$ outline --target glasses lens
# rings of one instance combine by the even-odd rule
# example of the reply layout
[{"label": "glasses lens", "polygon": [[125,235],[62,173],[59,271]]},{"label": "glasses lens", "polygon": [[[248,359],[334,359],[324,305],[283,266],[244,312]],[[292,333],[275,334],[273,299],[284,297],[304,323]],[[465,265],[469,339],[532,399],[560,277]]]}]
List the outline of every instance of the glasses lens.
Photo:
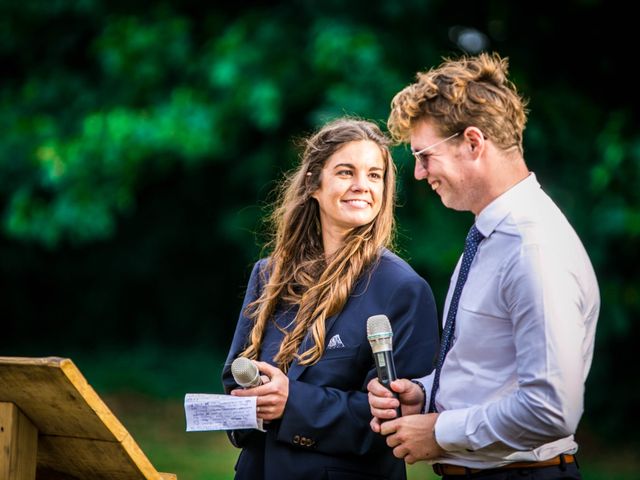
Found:
[{"label": "glasses lens", "polygon": [[428,155],[425,153],[414,153],[414,156],[418,162],[422,165],[423,168],[426,168],[428,164]]},{"label": "glasses lens", "polygon": [[417,152],[412,152],[414,156],[422,165],[425,169],[428,162],[428,156],[427,152],[433,148],[448,141],[462,133],[462,131],[459,131],[433,144],[428,146]]}]

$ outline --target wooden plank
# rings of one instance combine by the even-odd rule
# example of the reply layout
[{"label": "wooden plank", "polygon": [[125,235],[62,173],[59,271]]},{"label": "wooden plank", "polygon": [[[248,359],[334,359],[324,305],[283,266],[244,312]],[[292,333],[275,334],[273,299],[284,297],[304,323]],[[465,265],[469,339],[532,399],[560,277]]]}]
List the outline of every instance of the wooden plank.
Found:
[{"label": "wooden plank", "polygon": [[36,464],[38,441],[38,431],[28,418],[19,410],[15,404],[8,402],[0,402],[0,479],[7,480],[34,480],[36,473]]},{"label": "wooden plank", "polygon": [[128,434],[126,430],[87,382],[71,360],[55,357],[31,359],[8,357],[0,357],[0,401],[6,400],[14,402],[32,420],[42,435],[69,436],[121,442]]},{"label": "wooden plank", "polygon": [[71,360],[57,357],[35,358],[0,357],[0,401],[13,401],[33,422],[40,432],[36,476],[37,480],[109,479],[114,480],[160,480],[173,478],[162,476],[154,467],[124,427],[92,388]]},{"label": "wooden plank", "polygon": [[40,438],[37,480],[49,480],[54,478],[62,472],[73,478],[99,480],[132,480],[136,479],[163,480],[141,451],[133,452],[130,445],[125,449],[121,443],[96,440],[82,439],[67,437],[44,436]]}]

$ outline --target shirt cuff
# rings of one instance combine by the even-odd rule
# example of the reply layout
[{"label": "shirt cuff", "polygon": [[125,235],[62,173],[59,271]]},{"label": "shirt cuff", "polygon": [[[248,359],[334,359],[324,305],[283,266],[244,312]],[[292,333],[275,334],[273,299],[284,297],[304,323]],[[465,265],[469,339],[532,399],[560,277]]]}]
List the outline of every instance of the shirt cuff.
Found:
[{"label": "shirt cuff", "polygon": [[[412,381],[416,382],[420,382],[423,386],[428,396],[429,394],[430,396],[433,383],[433,377],[434,377],[433,373],[424,377],[412,379]],[[428,405],[429,399],[426,400],[426,401]]]},{"label": "shirt cuff", "polygon": [[467,417],[469,413],[469,409],[459,409],[440,412],[435,425],[435,436],[439,445],[446,451],[459,451],[463,450],[472,451],[472,447],[466,432]]},{"label": "shirt cuff", "polygon": [[432,374],[428,375],[424,377],[412,379],[411,381],[419,385],[424,393],[425,397],[421,411],[421,413],[426,413],[426,410],[429,404],[434,375]]},{"label": "shirt cuff", "polygon": [[423,397],[422,403],[420,409],[420,414],[422,414],[426,413],[426,409],[428,400],[426,391],[424,386],[423,383],[417,380],[411,380],[414,384],[418,385],[421,391],[422,391]]}]

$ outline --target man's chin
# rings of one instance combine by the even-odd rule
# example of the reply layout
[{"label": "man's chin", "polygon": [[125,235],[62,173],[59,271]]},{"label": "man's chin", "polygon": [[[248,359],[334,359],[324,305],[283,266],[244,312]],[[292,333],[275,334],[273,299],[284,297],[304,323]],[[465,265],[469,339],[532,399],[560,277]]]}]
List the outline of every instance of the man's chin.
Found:
[{"label": "man's chin", "polygon": [[455,203],[455,202],[448,198],[444,198],[440,196],[441,201],[444,206],[452,210],[459,211],[467,211],[467,209],[463,206]]}]

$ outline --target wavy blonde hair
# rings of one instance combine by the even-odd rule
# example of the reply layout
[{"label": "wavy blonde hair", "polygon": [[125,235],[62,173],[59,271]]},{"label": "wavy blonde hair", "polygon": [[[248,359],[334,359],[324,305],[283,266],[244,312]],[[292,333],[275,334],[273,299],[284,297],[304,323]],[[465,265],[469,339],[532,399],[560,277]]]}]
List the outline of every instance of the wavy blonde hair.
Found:
[{"label": "wavy blonde hair", "polygon": [[473,57],[464,56],[455,60],[447,59],[438,67],[425,72],[417,73],[417,82],[406,87],[392,98],[388,127],[394,139],[399,142],[408,142],[415,122],[424,119],[435,119],[434,125],[442,136],[448,136],[463,130],[469,126],[476,126],[496,145],[505,150],[515,147],[523,154],[522,138],[527,118],[526,101],[519,95],[515,86],[508,78],[508,58],[502,58],[496,53],[491,54],[484,53]]},{"label": "wavy blonde hair", "polygon": [[[259,358],[264,332],[278,306],[298,305],[293,329],[286,331],[275,360],[279,367],[286,372],[294,358],[304,365],[315,364],[325,351],[325,323],[327,318],[339,312],[345,304],[357,279],[380,257],[382,247],[390,247],[394,230],[395,182],[396,172],[389,149],[389,140],[374,123],[353,118],[340,118],[327,124],[314,134],[303,140],[304,149],[299,166],[287,177],[280,187],[279,196],[270,219],[274,233],[272,240],[266,245],[273,250],[262,273],[264,287],[258,299],[248,305],[245,314],[254,321],[247,346],[241,355],[253,359]],[[351,231],[343,244],[328,260],[325,256],[322,241],[319,205],[312,195],[320,186],[322,169],[329,158],[349,142],[372,141],[380,148],[384,162],[384,187],[381,208],[374,220]],[[309,330],[314,340],[314,345],[299,355],[298,350]]]}]

